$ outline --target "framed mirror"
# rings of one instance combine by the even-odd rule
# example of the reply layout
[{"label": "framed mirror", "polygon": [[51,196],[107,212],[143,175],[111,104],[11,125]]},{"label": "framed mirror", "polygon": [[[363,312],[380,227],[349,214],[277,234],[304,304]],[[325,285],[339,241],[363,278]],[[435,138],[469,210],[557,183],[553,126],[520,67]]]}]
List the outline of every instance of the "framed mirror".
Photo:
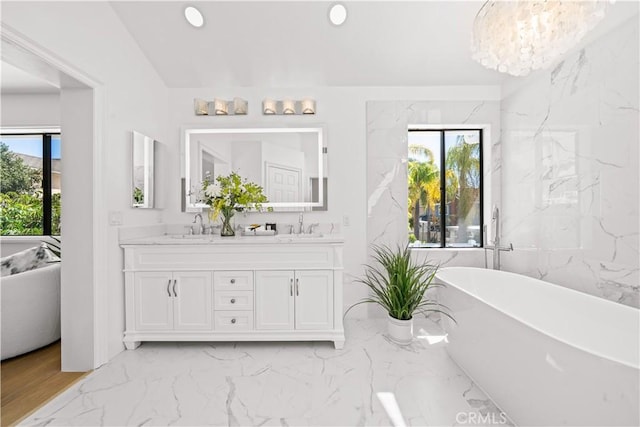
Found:
[{"label": "framed mirror", "polygon": [[151,138],[133,130],[132,135],[132,193],[131,198],[133,208],[154,208],[154,171],[155,141]]},{"label": "framed mirror", "polygon": [[228,128],[224,129],[200,128],[184,128],[182,149],[183,161],[183,184],[182,189],[183,211],[195,211],[208,206],[199,201],[203,179],[207,176],[215,177],[236,172],[242,177],[262,186],[268,201],[262,207],[271,208],[275,211],[299,211],[326,210],[327,189],[326,170],[326,151],[324,147],[324,131],[322,127],[303,128]]}]

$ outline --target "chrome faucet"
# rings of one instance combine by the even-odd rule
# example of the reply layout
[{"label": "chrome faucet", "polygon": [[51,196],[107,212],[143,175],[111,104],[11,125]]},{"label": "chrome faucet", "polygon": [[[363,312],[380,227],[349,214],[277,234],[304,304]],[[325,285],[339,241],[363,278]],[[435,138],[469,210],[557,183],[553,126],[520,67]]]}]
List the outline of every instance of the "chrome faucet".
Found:
[{"label": "chrome faucet", "polygon": [[[484,247],[486,255],[486,250],[493,250],[493,262],[492,267],[496,270],[500,270],[500,251],[513,251],[513,246],[510,242],[509,246],[501,246],[500,229],[500,212],[498,207],[494,206],[492,214],[492,223],[494,231],[493,245],[485,245]],[[485,258],[485,264],[486,262],[486,256]]]},{"label": "chrome faucet", "polygon": [[319,225],[319,223],[314,223],[310,225],[309,224],[308,230],[308,234],[313,234],[314,232],[315,227],[318,227]]},{"label": "chrome faucet", "polygon": [[304,226],[304,220],[303,215],[301,212],[299,215],[299,234],[303,234],[305,233]]},{"label": "chrome faucet", "polygon": [[201,214],[199,213],[197,213],[194,217],[194,219],[192,223],[195,224],[198,218],[200,219],[199,226],[198,231],[199,229],[199,232],[195,234],[201,234],[201,235],[205,234],[205,227],[203,223],[203,219]]}]

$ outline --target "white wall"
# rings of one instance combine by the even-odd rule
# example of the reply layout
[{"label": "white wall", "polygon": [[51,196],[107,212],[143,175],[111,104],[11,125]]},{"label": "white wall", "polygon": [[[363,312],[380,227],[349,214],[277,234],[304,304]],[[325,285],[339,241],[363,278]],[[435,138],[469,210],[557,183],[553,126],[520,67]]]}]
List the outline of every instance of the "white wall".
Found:
[{"label": "white wall", "polygon": [[13,93],[9,94],[2,93],[0,101],[0,127],[58,127],[60,124],[60,97],[59,93],[35,94],[28,93],[24,94],[17,94]]},{"label": "white wall", "polygon": [[242,146],[231,144],[232,159],[231,170],[239,173],[241,176],[249,181],[256,183],[261,183],[263,179],[262,166],[262,145],[264,144],[259,141],[244,141]]},{"label": "white wall", "polygon": [[[163,144],[173,144],[166,131],[167,103],[167,90],[158,75],[107,2],[2,2],[2,22],[57,58],[96,81],[104,96],[98,108],[103,114],[96,119],[103,124],[96,137],[102,140],[104,149],[93,158],[85,156],[77,161],[93,165],[94,178],[104,183],[102,188],[94,186],[93,193],[73,195],[73,200],[78,201],[76,215],[85,215],[82,206],[89,206],[95,193],[98,201],[110,212],[121,212],[124,225],[148,224],[157,222],[162,219],[158,211],[130,209],[131,159],[131,131],[136,130],[160,141],[157,169],[160,175],[156,188],[160,205],[167,190],[161,173],[169,167]],[[109,331],[108,354],[112,356],[123,350],[122,333],[124,327],[124,302],[122,264],[122,252],[118,245],[117,228],[109,225],[107,212],[96,212],[100,220],[93,224],[94,248],[106,254],[95,262],[95,273],[108,287],[109,315]],[[74,168],[63,166],[66,176],[79,180],[92,178],[74,172]],[[62,314],[78,322],[91,321],[69,309]],[[75,261],[79,273],[93,262],[87,258]],[[93,346],[91,335],[87,331],[85,341],[77,344],[81,348]],[[75,306],[92,306],[94,301],[79,297]],[[71,369],[86,369],[94,366],[84,361]],[[69,201],[69,195],[65,198],[63,193],[63,205]],[[90,288],[92,283],[83,283]]]},{"label": "white wall", "polygon": [[92,172],[92,163],[85,160],[93,158],[94,147],[90,142],[94,137],[94,111],[90,108],[93,102],[93,91],[89,89],[64,89],[61,94],[61,125],[64,130],[61,136],[61,157],[66,165],[74,165],[70,173],[63,173],[61,177],[61,186],[63,190],[61,202],[61,248],[62,252],[61,275],[61,337],[62,371],[82,371],[91,369],[95,355],[95,347],[84,343],[92,343],[95,338],[94,329],[93,303],[96,292],[92,285],[94,274],[93,255],[96,238],[93,234],[93,206],[91,197],[73,198],[64,195],[90,195],[94,193],[95,181]]},{"label": "white wall", "polygon": [[[465,87],[328,87],[300,89],[274,88],[217,88],[169,89],[169,139],[174,143],[167,146],[169,158],[175,159],[167,169],[168,181],[167,207],[165,218],[168,223],[190,223],[194,214],[180,213],[180,127],[186,125],[221,127],[243,126],[247,127],[302,126],[325,125],[327,129],[329,210],[305,213],[305,223],[335,223],[345,237],[345,288],[344,303],[346,308],[366,295],[366,290],[352,281],[361,274],[362,266],[367,260],[367,125],[366,102],[373,100],[391,101],[402,100],[467,101],[476,104],[487,100],[497,102],[500,97],[499,87]],[[248,116],[195,116],[193,110],[193,99],[219,97],[229,100],[237,96],[249,100],[249,112]],[[313,116],[263,116],[260,108],[263,98],[283,99],[287,98],[300,99],[308,96],[317,100],[317,114]],[[297,224],[299,213],[252,213],[236,218],[238,222],[272,222]],[[349,316],[365,316],[367,309],[354,310]],[[391,111],[388,121],[395,119]],[[350,225],[344,225],[345,218]]]},{"label": "white wall", "polygon": [[512,242],[516,250],[502,255],[504,269],[521,273],[631,306],[640,307],[639,224],[639,42],[638,19],[637,14],[616,29],[569,56],[554,68],[523,79],[518,89],[502,102],[503,242]]}]

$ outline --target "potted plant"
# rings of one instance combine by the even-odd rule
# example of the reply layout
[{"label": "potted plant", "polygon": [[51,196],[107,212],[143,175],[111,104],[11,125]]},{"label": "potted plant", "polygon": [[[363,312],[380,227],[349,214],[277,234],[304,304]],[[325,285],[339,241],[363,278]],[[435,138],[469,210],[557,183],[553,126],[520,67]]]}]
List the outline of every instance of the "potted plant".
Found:
[{"label": "potted plant", "polygon": [[415,313],[439,312],[455,321],[451,315],[441,309],[446,307],[435,301],[424,298],[426,292],[430,287],[443,286],[432,282],[439,266],[428,263],[420,264],[412,260],[408,246],[393,249],[387,246],[373,245],[375,265],[366,264],[363,278],[356,280],[368,287],[371,295],[348,308],[347,312],[357,305],[371,303],[380,305],[388,314],[388,335],[394,341],[401,344],[410,344],[413,337],[413,317]]},{"label": "potted plant", "polygon": [[222,221],[221,236],[234,236],[235,232],[231,222],[231,220],[235,213],[253,209],[260,210],[267,199],[261,186],[242,178],[239,174],[233,172],[227,176],[218,175],[213,181],[208,175],[202,182],[202,201],[210,206],[210,215],[211,219],[216,220],[220,215]]}]

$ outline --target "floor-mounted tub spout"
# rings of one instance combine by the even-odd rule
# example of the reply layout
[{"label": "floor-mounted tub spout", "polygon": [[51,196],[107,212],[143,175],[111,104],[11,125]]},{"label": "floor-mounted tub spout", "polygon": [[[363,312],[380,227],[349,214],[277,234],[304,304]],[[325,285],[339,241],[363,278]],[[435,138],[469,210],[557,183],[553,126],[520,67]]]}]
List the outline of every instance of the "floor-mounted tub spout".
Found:
[{"label": "floor-mounted tub spout", "polygon": [[[492,213],[492,224],[494,232],[493,245],[484,245],[485,253],[485,267],[487,267],[486,250],[493,250],[493,262],[492,267],[496,270],[500,270],[500,251],[513,251],[513,246],[510,242],[509,246],[500,246],[500,212],[498,207],[494,206]],[[486,238],[486,225],[484,228]]]}]

